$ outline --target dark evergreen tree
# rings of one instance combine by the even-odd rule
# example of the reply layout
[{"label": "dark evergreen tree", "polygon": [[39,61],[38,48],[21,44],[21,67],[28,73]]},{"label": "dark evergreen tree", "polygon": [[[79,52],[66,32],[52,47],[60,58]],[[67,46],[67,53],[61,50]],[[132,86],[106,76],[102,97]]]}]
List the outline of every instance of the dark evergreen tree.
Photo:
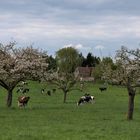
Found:
[{"label": "dark evergreen tree", "polygon": [[49,65],[48,66],[48,70],[57,70],[56,58],[55,60],[55,57],[54,59],[52,55],[48,57],[48,61],[47,59]]},{"label": "dark evergreen tree", "polygon": [[89,52],[87,55],[87,57],[83,59],[82,66],[84,67],[88,66],[89,67],[94,67],[98,64],[100,63],[100,58],[92,55],[93,54]]}]

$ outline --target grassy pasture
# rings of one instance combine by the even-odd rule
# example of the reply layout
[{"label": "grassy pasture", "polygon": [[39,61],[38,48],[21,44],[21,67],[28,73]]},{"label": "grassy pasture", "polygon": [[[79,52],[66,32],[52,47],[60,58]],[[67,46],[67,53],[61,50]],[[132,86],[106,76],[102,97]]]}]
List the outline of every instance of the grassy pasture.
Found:
[{"label": "grassy pasture", "polygon": [[[102,93],[98,89],[99,85],[96,85],[89,83],[86,84],[86,89],[84,89],[96,97],[96,102],[93,104],[87,104],[77,107],[76,104],[78,98],[84,94],[79,91],[73,91],[68,94],[67,103],[63,105],[63,96],[62,92],[57,90],[52,96],[42,95],[40,94],[41,85],[35,82],[31,82],[29,95],[31,99],[26,109],[21,109],[17,107],[17,97],[20,95],[15,92],[13,95],[13,104],[11,109],[5,108],[5,102],[6,94],[4,89],[0,88],[0,140],[140,140],[140,97],[139,93],[136,97],[135,104],[134,121],[126,121],[127,104],[128,100],[127,93],[126,89],[119,87],[113,86],[109,86],[108,90]],[[47,87],[51,89],[53,87]]]}]

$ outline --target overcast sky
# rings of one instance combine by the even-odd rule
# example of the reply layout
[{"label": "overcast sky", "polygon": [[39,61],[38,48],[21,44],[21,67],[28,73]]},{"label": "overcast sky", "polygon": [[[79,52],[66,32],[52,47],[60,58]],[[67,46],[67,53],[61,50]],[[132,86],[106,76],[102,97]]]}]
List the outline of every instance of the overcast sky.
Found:
[{"label": "overcast sky", "polygon": [[81,52],[85,55],[89,52],[91,52],[96,56],[113,56],[115,51],[123,45],[129,48],[138,48],[140,43],[140,1],[138,0],[0,0],[0,42],[5,43],[11,41],[16,40],[19,46],[24,46],[32,44],[35,46],[33,47],[41,48],[47,50],[48,54],[54,55],[57,50],[64,47],[70,46],[74,46]]}]

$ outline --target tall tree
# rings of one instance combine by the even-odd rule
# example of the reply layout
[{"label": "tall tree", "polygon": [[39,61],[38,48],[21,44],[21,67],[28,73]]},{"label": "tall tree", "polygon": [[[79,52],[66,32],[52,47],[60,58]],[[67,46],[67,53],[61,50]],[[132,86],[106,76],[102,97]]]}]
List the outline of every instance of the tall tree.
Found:
[{"label": "tall tree", "polygon": [[139,86],[140,86],[138,82],[140,79],[140,51],[139,49],[133,50],[129,50],[125,47],[122,47],[121,50],[118,50],[116,56],[115,61],[116,59],[116,64],[115,68],[110,65],[105,65],[104,70],[104,75],[103,77],[107,80],[113,83],[113,84],[122,85],[126,87],[128,92],[129,101],[128,102],[128,111],[127,118],[128,120],[132,120],[133,119],[134,103],[135,96],[136,92],[136,87]]},{"label": "tall tree", "polygon": [[7,90],[7,107],[11,107],[12,103],[12,95],[13,90],[20,81],[27,80],[39,80],[39,79],[41,75],[42,71],[47,71],[48,65],[46,62],[46,57],[43,56],[47,55],[43,53],[38,51],[37,49],[33,49],[32,47],[22,48],[17,48],[15,42],[10,42],[10,43],[6,45],[0,44],[0,85]]},{"label": "tall tree", "polygon": [[54,82],[58,87],[60,90],[61,88],[64,94],[64,103],[66,102],[67,94],[70,90],[72,90],[75,84],[76,84],[76,80],[74,74],[74,72],[76,68],[79,64],[81,61],[79,60],[81,60],[78,52],[75,48],[71,47],[67,47],[69,48],[63,48],[57,51],[56,54],[57,66],[59,70],[58,71],[57,76],[54,81],[56,82]]},{"label": "tall tree", "polygon": [[72,73],[74,72],[76,67],[79,65],[80,61],[79,53],[78,52],[75,48],[71,47],[66,47],[68,48],[63,48],[57,51],[56,53],[57,67],[59,68],[59,72],[68,73]]}]

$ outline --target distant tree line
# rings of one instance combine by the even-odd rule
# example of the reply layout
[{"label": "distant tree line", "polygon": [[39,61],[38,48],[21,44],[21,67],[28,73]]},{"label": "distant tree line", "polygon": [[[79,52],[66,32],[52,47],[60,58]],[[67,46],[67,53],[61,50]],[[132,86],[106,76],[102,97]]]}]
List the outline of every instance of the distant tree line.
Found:
[{"label": "distant tree line", "polygon": [[[95,67],[99,64],[101,63],[101,58],[93,55],[90,51],[85,58],[85,55],[84,57],[82,53],[78,53],[79,57],[78,55],[79,59],[79,61],[78,66],[81,67]],[[56,70],[57,68],[57,58],[52,56],[51,54],[48,58],[48,62],[49,64],[48,68],[51,69]]]}]

